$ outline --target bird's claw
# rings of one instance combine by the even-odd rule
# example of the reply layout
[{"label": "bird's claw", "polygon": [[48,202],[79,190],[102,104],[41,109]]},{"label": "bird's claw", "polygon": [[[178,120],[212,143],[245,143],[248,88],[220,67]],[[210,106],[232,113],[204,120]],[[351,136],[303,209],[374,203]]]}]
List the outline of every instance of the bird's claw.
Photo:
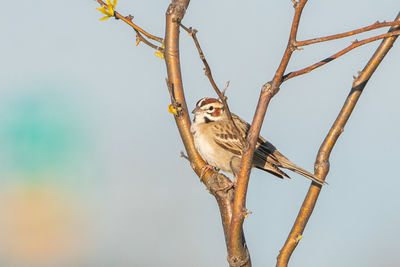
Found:
[{"label": "bird's claw", "polygon": [[230,189],[234,189],[237,185],[237,182],[239,180],[235,177],[234,177],[233,181],[228,183],[227,185],[218,189],[217,191],[226,191],[226,192],[230,190]]},{"label": "bird's claw", "polygon": [[208,170],[212,170],[211,171],[215,169],[214,167],[208,164],[203,165],[201,168],[200,179],[202,182],[203,178],[203,177]]}]

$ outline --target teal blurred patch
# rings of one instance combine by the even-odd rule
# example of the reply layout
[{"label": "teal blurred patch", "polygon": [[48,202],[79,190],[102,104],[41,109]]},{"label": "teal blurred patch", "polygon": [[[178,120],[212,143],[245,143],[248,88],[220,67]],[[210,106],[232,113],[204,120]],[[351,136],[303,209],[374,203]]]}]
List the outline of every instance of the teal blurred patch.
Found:
[{"label": "teal blurred patch", "polygon": [[2,168],[8,169],[7,173],[12,172],[16,172],[16,176],[36,182],[45,179],[48,173],[53,177],[62,177],[62,175],[58,175],[70,167],[74,159],[78,157],[80,144],[82,143],[82,136],[79,134],[80,130],[80,124],[78,119],[76,110],[67,99],[48,90],[44,90],[39,92],[18,95],[1,107],[2,119],[0,122],[0,142],[2,149],[1,154],[5,164]]}]

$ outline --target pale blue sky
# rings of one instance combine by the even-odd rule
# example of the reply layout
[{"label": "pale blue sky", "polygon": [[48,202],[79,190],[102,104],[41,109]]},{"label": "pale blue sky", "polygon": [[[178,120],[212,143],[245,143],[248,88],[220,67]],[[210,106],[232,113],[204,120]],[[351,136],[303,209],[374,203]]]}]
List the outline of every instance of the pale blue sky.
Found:
[{"label": "pale blue sky", "polygon": [[[14,191],[8,188],[23,187],[33,181],[62,195],[78,227],[64,226],[74,244],[79,244],[80,252],[49,260],[35,260],[35,266],[227,266],[225,245],[218,210],[214,200],[179,153],[183,148],[172,115],[167,112],[169,97],[165,82],[165,64],[146,46],[135,47],[135,32],[122,22],[111,19],[101,23],[96,1],[78,1],[23,0],[4,2],[0,25],[2,35],[0,73],[0,161],[0,197]],[[380,266],[399,266],[400,182],[397,168],[400,130],[398,100],[400,96],[398,79],[400,54],[399,43],[396,43],[370,81],[331,156],[331,170],[313,215],[291,261],[293,267]],[[286,45],[293,11],[291,1],[270,1],[244,2],[222,1],[191,1],[183,23],[199,30],[198,37],[217,82],[221,87],[230,79],[228,93],[231,110],[251,121],[261,85],[271,79]],[[373,43],[360,48],[318,70],[285,83],[270,105],[261,133],[295,163],[311,171],[319,147],[349,92],[354,75],[363,68],[379,43]],[[246,237],[254,266],[273,266],[277,255],[288,234],[309,186],[309,181],[298,175],[291,174],[292,180],[281,180],[255,169],[250,180],[247,206],[253,213],[245,222]],[[398,0],[365,1],[359,0],[310,1],[304,10],[299,30],[300,39],[336,33],[371,24],[377,20],[391,21],[400,9]],[[181,39],[181,59],[186,98],[190,109],[202,96],[214,96],[191,39],[183,32]],[[117,10],[126,15],[135,15],[134,22],[156,35],[163,36],[165,11],[170,1],[130,1],[118,0]],[[351,43],[356,37],[308,47],[295,53],[287,70],[295,70],[325,58]],[[0,266],[29,266],[8,253],[8,242],[0,241]],[[35,166],[36,172],[14,166],[21,163],[19,154],[26,156],[25,166]],[[23,135],[12,135],[18,129],[34,134],[28,139]],[[8,231],[0,214],[0,237]],[[48,138],[55,142],[48,148]],[[33,107],[33,114],[25,107]]]}]

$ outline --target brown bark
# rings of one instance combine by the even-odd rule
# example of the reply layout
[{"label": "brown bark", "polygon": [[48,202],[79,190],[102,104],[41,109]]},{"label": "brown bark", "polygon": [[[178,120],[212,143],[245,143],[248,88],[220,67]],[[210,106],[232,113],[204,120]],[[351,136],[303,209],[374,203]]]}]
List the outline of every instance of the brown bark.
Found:
[{"label": "brown bark", "polygon": [[246,246],[243,245],[244,243],[241,230],[243,226],[244,219],[247,213],[245,206],[247,190],[252,166],[252,160],[256,144],[269,103],[273,96],[277,93],[282,82],[282,78],[292,54],[294,50],[293,43],[296,39],[301,14],[307,0],[301,0],[295,3],[295,11],[288,43],[280,64],[272,81],[265,84],[262,88],[254,118],[246,139],[246,143],[241,162],[241,169],[238,176],[238,180],[233,207],[233,212],[230,233],[230,241],[228,247],[228,258],[237,260],[238,261],[244,261],[249,254]]},{"label": "brown bark", "polygon": [[[343,130],[360,96],[368,81],[372,75],[392,46],[398,36],[396,35],[385,38],[363,70],[354,81],[350,92],[338,116],[322,144],[318,153],[315,164],[315,174],[322,179],[325,179],[329,171],[330,164],[329,161],[330,154],[335,144]],[[291,256],[299,241],[310,217],[312,213],[321,190],[321,186],[312,183],[301,207],[298,215],[290,233],[277,259],[276,267],[285,267],[287,266]],[[388,32],[393,32],[399,29],[400,26],[394,26]],[[400,13],[395,20],[400,21]]]},{"label": "brown bark", "polygon": [[227,188],[231,182],[227,177],[214,171],[207,171],[203,173],[203,168],[205,163],[196,150],[194,144],[193,137],[190,131],[191,124],[187,106],[185,99],[180,66],[179,51],[179,42],[180,26],[179,22],[183,19],[186,10],[189,4],[189,0],[174,0],[170,5],[166,13],[165,51],[164,53],[168,76],[168,84],[171,94],[171,101],[178,112],[174,117],[182,140],[189,158],[191,166],[198,176],[201,176],[201,180],[206,186],[210,193],[214,195],[217,201],[220,211],[226,242],[227,243],[232,212],[233,188],[225,191],[220,188]]}]

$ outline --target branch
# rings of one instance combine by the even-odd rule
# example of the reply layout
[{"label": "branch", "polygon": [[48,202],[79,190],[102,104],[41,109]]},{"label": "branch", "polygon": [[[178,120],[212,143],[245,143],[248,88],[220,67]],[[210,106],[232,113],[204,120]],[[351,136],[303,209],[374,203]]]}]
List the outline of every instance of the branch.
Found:
[{"label": "branch", "polygon": [[289,38],[287,46],[280,64],[271,82],[265,84],[262,88],[254,118],[246,139],[246,144],[241,161],[241,169],[238,176],[238,183],[236,188],[230,232],[230,239],[228,251],[228,259],[239,262],[245,260],[248,254],[247,248],[243,244],[243,240],[241,231],[247,212],[245,207],[247,190],[252,164],[252,160],[256,144],[266,112],[268,106],[271,99],[278,91],[282,81],[282,77],[285,71],[292,54],[295,49],[293,44],[296,40],[297,32],[302,11],[307,1],[308,0],[299,0],[298,2],[294,2],[295,12],[292,24]]},{"label": "branch", "polygon": [[226,114],[227,114],[229,120],[233,123],[236,133],[237,137],[238,135],[243,145],[245,141],[236,124],[233,119],[227,102],[227,98],[225,94],[226,87],[223,92],[220,91],[213,78],[211,70],[198,41],[197,36],[197,30],[195,29],[185,27],[184,25],[180,23],[180,26],[192,37],[199,54],[200,58],[202,61],[204,65],[205,69],[205,74],[208,78],[214,90],[222,102],[226,110]]},{"label": "branch", "polygon": [[338,34],[322,37],[315,38],[302,41],[296,41],[294,45],[297,47],[309,45],[322,42],[338,39],[347,37],[355,35],[361,33],[373,30],[380,28],[385,27],[400,25],[400,21],[384,22],[380,22],[378,21],[374,23],[374,24],[354,30]]},{"label": "branch", "polygon": [[[114,11],[114,16],[116,19],[120,19],[132,27],[135,31],[137,35],[138,40],[136,44],[137,44],[141,41],[153,48],[159,51],[160,51],[164,50],[162,48],[153,44],[143,37],[141,34],[145,35],[148,38],[158,42],[162,44],[164,40],[161,38],[153,35],[147,32],[132,22],[133,17],[130,15],[125,17],[116,11]],[[106,3],[101,0],[96,0],[101,6],[104,6],[109,7]]]},{"label": "branch", "polygon": [[163,52],[163,48],[156,45],[155,45],[142,36],[138,30],[134,29],[137,35],[136,40],[136,46],[138,46],[141,41],[152,48],[159,51]]},{"label": "branch", "polygon": [[228,188],[231,183],[227,177],[214,171],[207,170],[203,173],[203,168],[206,164],[196,150],[190,128],[191,124],[184,93],[180,66],[179,51],[179,23],[183,18],[186,10],[189,4],[189,0],[173,0],[167,9],[166,16],[165,50],[164,53],[168,76],[167,82],[171,97],[172,104],[180,108],[174,117],[189,159],[191,166],[198,176],[201,176],[201,180],[206,186],[210,193],[214,195],[217,201],[220,210],[226,243],[228,243],[229,229],[232,213],[233,189],[225,190],[219,190],[222,188]]},{"label": "branch", "polygon": [[[360,96],[368,81],[372,75],[392,46],[398,35],[394,35],[385,38],[363,70],[358,77],[354,81],[350,93],[345,102],[338,116],[322,144],[320,148],[316,159],[315,166],[316,175],[321,179],[325,179],[329,171],[330,164],[329,161],[330,154],[336,142],[343,130]],[[310,187],[305,199],[299,212],[297,218],[287,239],[285,244],[281,250],[277,260],[276,267],[286,267],[294,250],[296,247],[301,236],[312,213],[321,189],[321,187],[313,183]],[[399,29],[400,26],[390,28],[389,32],[393,32]],[[400,12],[395,20],[400,21]]]},{"label": "branch", "polygon": [[360,41],[356,40],[350,45],[344,49],[331,56],[320,61],[314,64],[300,70],[295,71],[284,75],[282,79],[285,81],[295,77],[301,75],[308,73],[315,69],[324,65],[334,60],[356,48],[362,45],[375,41],[393,36],[397,36],[400,35],[400,30],[395,30],[397,31],[394,31],[383,34],[365,39]]}]

